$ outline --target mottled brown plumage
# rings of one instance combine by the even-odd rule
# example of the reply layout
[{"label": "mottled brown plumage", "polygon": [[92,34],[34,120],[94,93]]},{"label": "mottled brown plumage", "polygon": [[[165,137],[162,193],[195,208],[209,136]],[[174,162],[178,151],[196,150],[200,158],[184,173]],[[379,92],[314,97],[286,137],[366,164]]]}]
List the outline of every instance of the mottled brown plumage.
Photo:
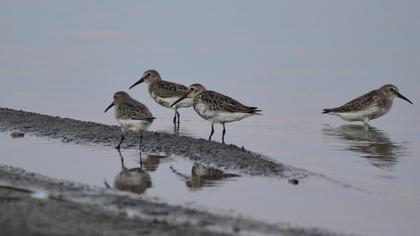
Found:
[{"label": "mottled brown plumage", "polygon": [[334,108],[327,109],[323,109],[323,113],[326,114],[326,113],[339,116],[341,118],[347,121],[361,121],[367,124],[369,120],[375,119],[380,117],[386,114],[391,108],[393,104],[393,100],[395,97],[399,97],[407,101],[412,104],[412,102],[408,99],[399,93],[398,89],[396,86],[388,84],[389,85],[385,85],[378,89],[370,92],[354,99],[347,103],[342,106]]},{"label": "mottled brown plumage", "polygon": [[214,91],[207,90],[197,95],[193,101],[194,108],[195,110],[199,103],[205,103],[208,107],[209,110],[222,112],[220,111],[230,112],[234,113],[235,112],[255,114],[261,111],[254,107],[249,107],[239,102],[232,98]]},{"label": "mottled brown plumage", "polygon": [[189,98],[193,98],[193,106],[198,115],[211,123],[211,133],[209,139],[210,141],[214,131],[214,124],[219,123],[223,125],[222,141],[224,144],[225,128],[225,123],[233,122],[234,121],[238,121],[246,117],[257,114],[260,115],[258,108],[246,106],[232,98],[214,91],[210,91],[205,89],[201,84],[192,84],[189,88],[187,93],[172,104],[172,106],[176,104],[184,99]]},{"label": "mottled brown plumage", "polygon": [[192,106],[192,99],[185,99],[183,102],[179,103],[175,106],[171,107],[171,103],[172,104],[186,93],[189,90],[186,86],[172,82],[162,80],[159,73],[155,70],[148,70],[143,74],[142,78],[132,85],[130,89],[139,84],[144,82],[148,84],[148,91],[151,97],[160,105],[169,108],[173,108],[175,111],[175,115],[173,119],[173,122],[175,125],[180,123],[180,115],[177,109],[179,108]]},{"label": "mottled brown plumage", "polygon": [[152,114],[147,107],[143,104],[130,97],[127,93],[123,92],[117,92],[121,94],[116,95],[119,96],[123,96],[115,102],[115,119],[130,120],[128,119],[137,120],[146,120],[151,122],[154,118]]},{"label": "mottled brown plumage", "polygon": [[114,101],[106,108],[105,112],[109,110],[111,107],[115,106],[114,113],[115,118],[120,125],[122,133],[120,141],[116,148],[119,149],[121,144],[125,138],[124,135],[130,130],[140,134],[140,142],[139,149],[141,149],[141,145],[142,141],[143,133],[151,124],[155,118],[149,110],[145,105],[132,98],[125,92],[119,91],[114,94]]},{"label": "mottled brown plumage", "polygon": [[148,89],[149,93],[162,98],[180,97],[182,96],[188,91],[188,87],[187,87],[183,85],[168,81],[160,80],[156,80],[150,84]]},{"label": "mottled brown plumage", "polygon": [[336,108],[328,109],[329,111],[334,112],[354,112],[361,111],[367,109],[371,106],[374,106],[385,107],[386,103],[386,101],[385,97],[381,96],[378,94],[378,90],[373,90],[366,94],[356,98],[347,103],[342,106]]}]

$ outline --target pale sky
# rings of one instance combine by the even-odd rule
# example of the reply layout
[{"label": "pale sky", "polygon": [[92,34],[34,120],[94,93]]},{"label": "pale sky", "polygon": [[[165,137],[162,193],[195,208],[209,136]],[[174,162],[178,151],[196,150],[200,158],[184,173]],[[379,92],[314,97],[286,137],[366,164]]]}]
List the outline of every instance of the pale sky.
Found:
[{"label": "pale sky", "polygon": [[[315,95],[324,103],[338,95],[344,95],[335,104],[387,83],[395,83],[405,95],[414,101],[419,101],[420,63],[420,1],[199,1],[154,2],[134,1],[2,1],[0,11],[0,106],[7,106],[40,112],[86,119],[98,118],[90,110],[108,103],[114,91],[127,89],[147,69],[154,68],[160,71],[163,78],[188,85],[195,82],[204,83],[208,88],[229,94],[251,105],[268,103],[270,99],[280,99],[282,94],[296,100],[302,95],[307,96]],[[147,104],[154,104],[147,96],[145,88],[137,88],[133,93]],[[267,98],[268,93],[275,94]]]}]

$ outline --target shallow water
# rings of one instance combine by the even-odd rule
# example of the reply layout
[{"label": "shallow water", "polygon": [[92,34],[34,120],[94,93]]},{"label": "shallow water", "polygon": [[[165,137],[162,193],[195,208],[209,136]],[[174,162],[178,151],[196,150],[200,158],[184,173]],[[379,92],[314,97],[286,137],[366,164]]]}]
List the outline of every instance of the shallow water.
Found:
[{"label": "shallow water", "polygon": [[[415,234],[420,210],[420,195],[419,180],[413,173],[418,160],[405,156],[392,157],[400,152],[405,153],[403,144],[387,143],[386,139],[379,144],[386,147],[364,146],[369,141],[359,141],[361,130],[355,129],[352,139],[334,139],[338,134],[343,135],[342,128],[336,129],[329,127],[323,130],[328,133],[325,139],[326,146],[331,146],[336,155],[316,158],[323,161],[309,166],[323,170],[323,174],[352,186],[346,187],[321,178],[311,178],[296,185],[274,178],[251,177],[227,171],[223,171],[193,163],[181,157],[142,153],[142,167],[138,150],[129,149],[119,152],[110,147],[74,145],[29,136],[21,139],[14,139],[3,132],[0,136],[0,148],[7,151],[2,155],[1,163],[20,167],[50,176],[103,187],[120,188],[115,182],[120,173],[129,173],[136,184],[130,187],[127,182],[123,191],[133,191],[152,198],[157,198],[166,202],[243,215],[273,223],[289,222],[295,225],[319,227],[341,232],[375,235]],[[344,155],[351,146],[363,146],[355,149],[354,156]],[[370,135],[376,139],[385,137],[378,131]],[[371,157],[378,153],[385,152],[385,159]],[[144,175],[151,184],[145,184]],[[370,157],[365,159],[359,152]],[[355,143],[351,141],[357,136]],[[356,128],[351,126],[344,129]],[[406,158],[411,160],[399,160]]]},{"label": "shallow water", "polygon": [[[345,188],[320,179],[312,179],[296,186],[276,179],[243,176],[207,181],[199,188],[192,189],[191,171],[193,164],[181,157],[162,157],[156,170],[148,172],[153,186],[145,191],[146,195],[174,203],[192,204],[211,208],[232,209],[236,212],[273,222],[288,222],[305,226],[316,226],[334,230],[371,235],[419,235],[420,229],[416,224],[420,216],[420,134],[419,117],[420,87],[417,82],[420,71],[420,31],[416,30],[420,21],[419,2],[392,1],[346,2],[319,1],[315,4],[292,1],[274,1],[261,4],[251,2],[216,4],[209,2],[179,2],[165,6],[161,3],[137,3],[130,6],[118,3],[75,2],[71,4],[48,2],[28,2],[23,5],[13,1],[3,4],[0,10],[0,52],[0,106],[115,125],[111,112],[103,113],[115,91],[124,90],[149,107],[156,118],[150,130],[207,138],[210,132],[210,125],[197,116],[191,109],[181,109],[181,129],[175,132],[171,123],[173,112],[159,106],[151,100],[144,84],[128,90],[147,68],[156,68],[163,78],[185,84],[200,82],[210,89],[224,93],[250,106],[258,106],[264,114],[226,125],[226,141],[266,155],[280,162],[320,174],[354,188]],[[1,133],[1,163],[14,165],[51,176],[101,186],[106,182],[112,187],[114,178],[122,170],[119,154],[110,147],[80,146],[29,137],[17,140]],[[371,129],[344,122],[335,117],[320,114],[323,108],[335,106],[387,83],[394,83],[415,105],[396,98],[393,109],[386,116],[371,122]],[[122,150],[128,169],[138,167],[136,150]],[[221,127],[217,125],[213,140],[221,141]]]}]

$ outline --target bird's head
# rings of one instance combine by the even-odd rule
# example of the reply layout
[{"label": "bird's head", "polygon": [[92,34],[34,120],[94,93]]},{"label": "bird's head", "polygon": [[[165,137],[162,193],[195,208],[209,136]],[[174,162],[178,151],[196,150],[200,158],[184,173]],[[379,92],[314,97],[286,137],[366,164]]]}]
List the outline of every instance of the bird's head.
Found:
[{"label": "bird's head", "polygon": [[117,105],[125,102],[129,97],[129,96],[126,92],[122,91],[121,91],[114,93],[113,100],[113,102],[106,108],[105,112],[106,112],[112,107],[115,105]]},{"label": "bird's head", "polygon": [[386,96],[392,99],[395,99],[393,98],[398,97],[410,103],[411,104],[413,104],[410,100],[401,94],[396,86],[391,84],[389,84],[382,86],[380,89]]},{"label": "bird's head", "polygon": [[145,71],[141,78],[131,86],[128,88],[130,89],[134,87],[139,84],[143,83],[144,82],[148,84],[152,82],[157,80],[161,80],[161,78],[159,74],[156,70],[151,69],[146,71]]},{"label": "bird's head", "polygon": [[197,83],[190,85],[186,93],[171,105],[171,107],[178,103],[179,102],[186,98],[189,98],[194,99],[197,95],[206,90],[204,86],[198,83]]}]

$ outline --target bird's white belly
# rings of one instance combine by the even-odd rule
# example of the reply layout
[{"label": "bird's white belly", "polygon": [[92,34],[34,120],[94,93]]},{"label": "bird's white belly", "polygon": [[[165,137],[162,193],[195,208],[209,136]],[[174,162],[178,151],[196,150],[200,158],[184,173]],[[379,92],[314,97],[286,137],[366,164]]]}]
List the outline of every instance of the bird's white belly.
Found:
[{"label": "bird's white belly", "polygon": [[117,120],[121,127],[122,132],[125,133],[129,130],[139,133],[143,132],[153,123],[145,120],[125,120],[119,119]]},{"label": "bird's white belly", "polygon": [[359,121],[366,122],[372,119],[373,119],[377,118],[386,114],[389,109],[384,109],[377,106],[373,106],[365,110],[354,112],[336,113],[332,113],[347,121]]},{"label": "bird's white belly", "polygon": [[176,108],[184,107],[188,107],[192,106],[193,102],[193,99],[189,98],[186,98],[182,100],[176,104],[172,107],[170,106],[180,98],[178,97],[174,97],[164,98],[152,95],[152,98],[159,104],[165,107],[177,109]]},{"label": "bird's white belly", "polygon": [[363,121],[365,120],[367,116],[366,112],[360,111],[358,112],[352,112],[338,113],[334,113],[334,115],[336,115],[343,119],[343,120],[348,121]]},{"label": "bird's white belly", "polygon": [[225,123],[242,120],[244,118],[253,115],[249,113],[233,112],[235,113],[229,112],[216,112],[216,115],[214,119],[213,117],[213,122],[216,123]]},{"label": "bird's white belly", "polygon": [[203,118],[214,124],[215,123],[226,123],[236,121],[238,121],[244,118],[253,115],[249,113],[234,112],[216,111],[209,109],[207,105],[203,103],[199,103],[194,106],[197,113]]}]

